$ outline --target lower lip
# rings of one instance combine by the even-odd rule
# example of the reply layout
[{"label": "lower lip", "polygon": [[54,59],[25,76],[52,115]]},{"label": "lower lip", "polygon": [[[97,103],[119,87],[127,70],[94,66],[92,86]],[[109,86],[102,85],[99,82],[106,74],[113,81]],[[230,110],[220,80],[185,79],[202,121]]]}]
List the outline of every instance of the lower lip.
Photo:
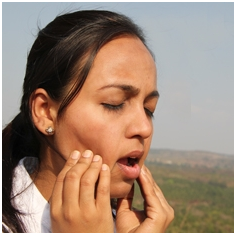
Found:
[{"label": "lower lip", "polygon": [[137,164],[132,165],[134,166],[128,166],[123,164],[117,163],[119,167],[125,176],[126,177],[130,179],[134,179],[138,178],[138,177],[140,173],[140,166]]}]

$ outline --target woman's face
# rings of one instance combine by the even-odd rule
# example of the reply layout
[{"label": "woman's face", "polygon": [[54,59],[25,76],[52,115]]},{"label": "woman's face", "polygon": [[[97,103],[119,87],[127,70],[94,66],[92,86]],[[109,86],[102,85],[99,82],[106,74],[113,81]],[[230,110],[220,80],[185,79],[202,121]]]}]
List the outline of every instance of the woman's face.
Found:
[{"label": "woman's face", "polygon": [[94,154],[100,155],[105,163],[110,167],[111,173],[111,197],[117,198],[125,196],[129,192],[134,181],[138,176],[140,172],[140,168],[143,164],[149,150],[153,132],[152,115],[155,109],[158,98],[158,93],[156,89],[156,69],[154,61],[150,53],[139,39],[128,37],[121,37],[110,42],[101,48],[96,57],[94,63],[86,80],[80,92],[67,108],[63,117],[56,127],[55,140],[57,147],[64,156],[68,156],[74,150],[78,150],[82,152],[87,149],[92,150]]}]

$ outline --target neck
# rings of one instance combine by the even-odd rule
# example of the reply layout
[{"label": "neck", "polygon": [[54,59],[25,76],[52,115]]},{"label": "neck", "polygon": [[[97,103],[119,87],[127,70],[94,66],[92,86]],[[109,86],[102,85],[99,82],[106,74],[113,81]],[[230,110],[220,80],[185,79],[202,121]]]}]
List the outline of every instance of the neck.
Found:
[{"label": "neck", "polygon": [[50,200],[54,186],[57,176],[61,170],[65,163],[65,162],[66,161],[56,154],[55,153],[52,149],[46,147],[45,151],[41,151],[40,156],[40,163],[38,171],[31,174],[31,177],[34,182],[34,183],[44,198],[48,201]]}]

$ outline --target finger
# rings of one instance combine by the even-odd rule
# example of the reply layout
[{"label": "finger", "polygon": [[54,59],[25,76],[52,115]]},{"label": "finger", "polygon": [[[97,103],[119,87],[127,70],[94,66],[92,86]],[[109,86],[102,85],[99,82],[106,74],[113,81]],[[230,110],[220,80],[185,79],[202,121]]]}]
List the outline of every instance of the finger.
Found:
[{"label": "finger", "polygon": [[93,158],[93,161],[92,161],[90,166],[81,178],[80,183],[80,191],[79,200],[80,208],[82,209],[84,208],[89,210],[91,208],[95,207],[95,193],[96,183],[98,180],[102,165],[102,160],[101,156],[97,155],[96,154]]},{"label": "finger", "polygon": [[64,181],[66,173],[74,166],[75,166],[81,156],[80,152],[78,151],[73,151],[70,156],[67,160],[63,168],[59,174],[58,174],[53,190],[52,195],[49,201],[52,205],[53,207],[56,203],[56,206],[61,206],[62,204],[62,196]]},{"label": "finger", "polygon": [[153,183],[148,176],[148,172],[146,172],[145,168],[142,167],[141,170],[141,172],[137,181],[140,187],[141,192],[144,199],[145,205],[150,206],[156,208],[154,207],[160,206],[162,207],[161,201],[160,201],[158,196],[157,196],[154,188]]},{"label": "finger", "polygon": [[151,173],[149,169],[144,165],[142,169],[145,173],[145,174],[149,180],[153,185],[153,187],[154,191],[159,198],[160,202],[161,200],[162,205],[166,207],[166,206],[170,206],[169,205],[162,191],[159,186],[158,186],[153,178]]},{"label": "finger", "polygon": [[133,200],[134,192],[134,184],[133,184],[131,189],[129,193],[126,197],[117,199],[117,212],[124,211],[131,210]]},{"label": "finger", "polygon": [[142,169],[143,169],[146,175],[150,181],[153,185],[154,189],[164,197],[164,195],[162,191],[156,183],[152,176],[152,175],[149,169],[144,165],[143,165]]},{"label": "finger", "polygon": [[99,206],[101,210],[107,208],[110,210],[110,186],[111,180],[110,169],[108,165],[104,164],[102,164],[101,171],[100,170],[99,180],[97,188],[96,197],[96,205],[98,208]]},{"label": "finger", "polygon": [[92,161],[93,155],[92,151],[88,150],[87,150],[82,153],[82,154],[76,165],[75,165],[66,173],[64,181],[63,194],[63,200],[64,208],[70,209],[71,208],[77,207],[79,204],[80,186],[81,178],[90,166]]}]

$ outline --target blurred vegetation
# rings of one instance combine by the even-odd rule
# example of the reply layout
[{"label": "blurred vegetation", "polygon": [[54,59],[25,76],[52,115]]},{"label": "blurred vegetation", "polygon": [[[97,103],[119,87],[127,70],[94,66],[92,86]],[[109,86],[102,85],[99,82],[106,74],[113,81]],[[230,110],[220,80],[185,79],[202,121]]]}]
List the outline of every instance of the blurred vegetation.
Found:
[{"label": "blurred vegetation", "polygon": [[[169,164],[146,162],[146,164],[152,173],[155,180],[163,192],[170,205],[174,208],[175,214],[175,218],[169,227],[166,232],[173,233],[234,233],[234,174],[233,169],[226,169],[217,167],[211,168],[202,166],[192,167],[184,165]],[[143,200],[139,191],[139,187],[135,184],[135,197],[133,206],[141,210],[143,204]]]}]

